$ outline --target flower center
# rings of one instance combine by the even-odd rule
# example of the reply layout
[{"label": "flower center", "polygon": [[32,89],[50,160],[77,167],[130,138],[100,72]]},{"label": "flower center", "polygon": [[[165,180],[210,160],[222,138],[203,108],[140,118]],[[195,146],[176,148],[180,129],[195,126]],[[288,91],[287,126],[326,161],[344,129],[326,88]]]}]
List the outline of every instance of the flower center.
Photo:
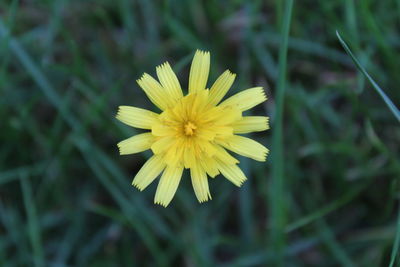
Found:
[{"label": "flower center", "polygon": [[184,127],[184,131],[185,135],[190,136],[192,136],[194,134],[194,130],[197,128],[196,125],[189,121],[185,123]]}]

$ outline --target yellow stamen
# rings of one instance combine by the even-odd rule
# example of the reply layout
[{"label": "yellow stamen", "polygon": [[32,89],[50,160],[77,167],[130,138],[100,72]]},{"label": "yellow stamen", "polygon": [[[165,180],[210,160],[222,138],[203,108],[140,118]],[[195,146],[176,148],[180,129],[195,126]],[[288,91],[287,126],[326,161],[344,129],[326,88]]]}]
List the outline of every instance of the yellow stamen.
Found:
[{"label": "yellow stamen", "polygon": [[195,125],[191,122],[190,121],[188,122],[184,125],[184,131],[185,135],[192,136],[194,134],[194,130],[197,128],[196,125]]}]

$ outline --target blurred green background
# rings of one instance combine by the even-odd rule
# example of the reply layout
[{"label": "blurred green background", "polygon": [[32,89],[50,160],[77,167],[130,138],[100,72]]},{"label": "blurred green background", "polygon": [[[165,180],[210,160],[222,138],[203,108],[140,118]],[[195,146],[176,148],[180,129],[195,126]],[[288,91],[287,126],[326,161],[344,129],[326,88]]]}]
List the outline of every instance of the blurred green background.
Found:
[{"label": "blurred green background", "polygon": [[[398,210],[400,166],[399,157],[400,128],[398,122],[379,96],[357,70],[334,34],[337,29],[362,63],[396,105],[400,102],[400,1],[347,0],[325,1],[300,0],[294,2],[292,14],[284,11],[288,1],[226,1],[72,0],[0,1],[0,266],[385,266],[398,264],[395,237],[399,235]],[[183,87],[187,85],[190,62],[197,48],[211,51],[210,84],[227,68],[238,75],[229,95],[252,86],[264,86],[270,100],[251,111],[253,115],[270,115],[272,131],[249,135],[272,149],[266,164],[239,157],[240,164],[249,178],[242,188],[237,188],[221,176],[209,181],[213,200],[203,204],[197,203],[187,173],[172,203],[166,208],[152,204],[157,182],[141,193],[130,185],[134,176],[151,152],[119,157],[116,143],[138,132],[114,119],[118,105],[132,105],[155,110],[135,81],[145,71],[155,76],[155,66],[168,60],[177,72]],[[291,18],[287,61],[283,56],[279,67],[279,51],[284,55],[284,26]],[[282,122],[282,148],[276,137]],[[275,115],[283,110],[283,119]],[[278,91],[284,96],[277,102]]]}]

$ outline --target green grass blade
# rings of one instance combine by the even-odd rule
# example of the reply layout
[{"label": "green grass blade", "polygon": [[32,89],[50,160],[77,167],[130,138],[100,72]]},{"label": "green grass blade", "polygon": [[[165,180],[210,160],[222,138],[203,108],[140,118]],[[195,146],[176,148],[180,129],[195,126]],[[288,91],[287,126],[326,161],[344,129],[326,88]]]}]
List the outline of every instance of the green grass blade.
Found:
[{"label": "green grass blade", "polygon": [[38,67],[16,39],[11,37],[7,28],[4,24],[0,16],[0,38],[9,38],[8,44],[11,50],[30,74],[31,76],[42,90],[45,95],[53,105],[59,107],[59,111],[63,116],[66,121],[72,126],[77,126],[78,124],[76,118],[72,116],[67,112],[62,104],[62,100],[60,96],[59,96]]},{"label": "green grass blade", "polygon": [[336,239],[335,233],[326,222],[323,219],[317,222],[317,227],[319,230],[321,238],[324,242],[326,245],[328,249],[333,255],[340,265],[340,266],[349,267],[355,266],[352,261],[347,254],[347,252]]},{"label": "green grass blade", "polygon": [[344,41],[340,35],[338,31],[337,30],[336,34],[341,44],[345,50],[350,56],[354,62],[357,67],[363,74],[368,80],[381,97],[397,119],[400,123],[400,113],[399,109],[398,109],[375,81],[371,77],[353,54],[348,46]]},{"label": "green grass blade", "polygon": [[32,165],[23,166],[8,170],[1,172],[0,173],[0,185],[2,185],[19,179],[19,176],[22,174],[26,175],[29,174],[37,174],[44,171],[42,170],[48,165],[48,161],[41,161],[43,162],[38,162]]},{"label": "green grass blade", "polygon": [[400,209],[399,207],[398,215],[396,235],[394,243],[391,254],[391,258],[389,267],[394,267],[395,265],[394,266],[397,256],[399,256],[400,242]]},{"label": "green grass blade", "polygon": [[276,252],[277,258],[277,265],[283,265],[285,242],[285,234],[284,230],[286,222],[286,215],[287,209],[285,193],[284,171],[283,140],[283,111],[286,82],[287,62],[287,57],[289,34],[292,14],[293,0],[288,0],[285,4],[285,9],[282,26],[282,45],[279,52],[279,71],[277,84],[276,101],[276,114],[273,128],[272,151],[272,178],[270,190],[270,198],[269,202],[271,215],[270,219],[272,248]]},{"label": "green grass blade", "polygon": [[[29,248],[29,244],[26,238],[25,231],[21,230],[24,226],[22,219],[19,212],[15,208],[4,205],[0,198],[0,227],[6,231],[2,232],[1,239],[5,239],[8,240],[15,251],[16,258],[18,258],[20,263],[24,263],[24,265],[30,264],[32,263],[28,256],[31,256]],[[8,254],[7,261],[8,262],[11,260]],[[5,253],[9,252],[6,249]]]},{"label": "green grass blade", "polygon": [[318,219],[323,217],[348,203],[358,196],[361,192],[369,186],[373,179],[368,179],[367,181],[358,187],[350,191],[334,201],[327,205],[311,213],[288,225],[285,230],[288,233],[300,228]]},{"label": "green grass blade", "polygon": [[[252,234],[254,230],[252,229],[252,225],[254,225],[253,208],[252,190],[251,185],[249,180],[242,188],[239,193],[239,208],[241,231],[242,238],[246,244],[250,244],[254,237]],[[249,159],[244,159],[241,161],[242,165],[242,170],[247,174],[253,175],[250,168]]]},{"label": "green grass blade", "polygon": [[[363,74],[382,98],[388,107],[394,115],[400,123],[400,111],[393,103],[390,99],[380,87],[372,78],[365,69],[360,63],[354,55],[337,30],[336,34],[341,44],[345,50],[350,56],[354,62],[357,67]],[[399,212],[399,216],[397,224],[397,229],[396,236],[393,247],[391,255],[390,267],[394,266],[396,258],[398,254],[400,239],[400,209]]]},{"label": "green grass blade", "polygon": [[32,191],[31,182],[30,184],[29,176],[23,173],[20,177],[21,186],[23,199],[28,221],[28,232],[33,251],[34,264],[39,267],[44,266],[44,261],[43,248],[42,244],[40,226],[39,226],[37,213]]}]

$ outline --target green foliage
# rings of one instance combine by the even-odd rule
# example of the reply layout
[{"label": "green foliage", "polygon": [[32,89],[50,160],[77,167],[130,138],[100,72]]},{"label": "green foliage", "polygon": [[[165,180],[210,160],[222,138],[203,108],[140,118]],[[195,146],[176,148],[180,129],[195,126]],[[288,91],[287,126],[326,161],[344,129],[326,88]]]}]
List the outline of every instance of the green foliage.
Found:
[{"label": "green foliage", "polygon": [[[399,25],[400,1],[320,1],[318,5],[312,0],[294,1],[291,17],[288,11],[290,1],[150,1],[146,0],[52,1],[14,1],[0,1],[0,266],[277,266],[397,266],[399,262],[400,224],[398,204],[400,168],[399,156],[400,128],[394,115],[400,102]],[[241,166],[249,179],[240,190],[221,177],[209,180],[213,201],[197,204],[189,179],[185,176],[171,205],[166,209],[153,204],[156,183],[142,193],[131,186],[131,180],[150,153],[119,157],[116,143],[138,132],[121,124],[114,118],[118,105],[132,105],[152,109],[151,105],[134,81],[144,72],[155,75],[155,67],[167,59],[179,74],[182,85],[186,87],[190,60],[196,48],[211,50],[211,81],[227,68],[239,75],[229,95],[252,86],[265,86],[269,99],[265,105],[255,108],[253,115],[271,115],[271,131],[252,136],[272,150],[266,164],[240,158]],[[359,73],[334,34],[337,29],[358,59]],[[290,29],[286,52],[285,29]]]},{"label": "green foliage", "polygon": [[382,98],[388,107],[400,123],[400,112],[390,99],[380,87],[372,78],[368,73],[361,65],[360,63],[355,57],[348,46],[343,40],[338,32],[337,31],[337,36],[342,45],[346,52],[350,55],[357,67],[368,80],[374,88]]}]

